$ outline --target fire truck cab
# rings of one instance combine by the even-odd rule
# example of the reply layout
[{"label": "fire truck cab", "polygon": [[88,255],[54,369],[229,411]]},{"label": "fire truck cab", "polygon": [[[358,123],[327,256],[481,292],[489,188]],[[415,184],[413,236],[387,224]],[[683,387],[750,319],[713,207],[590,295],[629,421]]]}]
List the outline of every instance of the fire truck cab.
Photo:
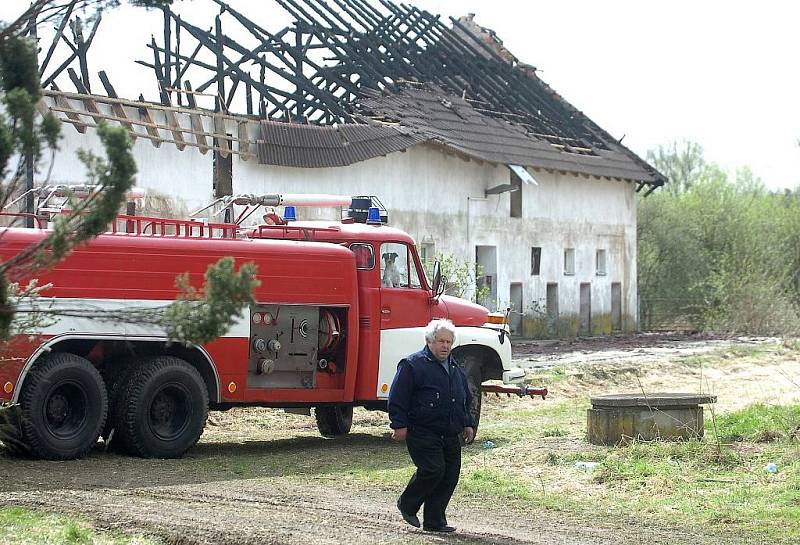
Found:
[{"label": "fire truck cab", "polygon": [[[388,226],[341,221],[296,222],[243,229],[235,225],[121,216],[117,228],[76,249],[54,268],[38,276],[39,282],[53,284],[45,293],[58,317],[38,330],[10,339],[0,364],[0,401],[19,405],[21,439],[35,456],[51,459],[72,459],[86,454],[102,435],[113,449],[143,457],[180,457],[199,440],[209,411],[248,405],[313,410],[320,432],[328,437],[349,433],[354,407],[384,410],[398,360],[424,345],[423,329],[432,318],[448,318],[458,327],[454,356],[465,368],[474,398],[473,412],[479,417],[482,381],[499,378],[508,384],[521,382],[524,372],[511,366],[511,347],[504,320],[476,304],[442,294],[444,287],[440,273],[428,280],[411,236]],[[175,276],[187,272],[193,286],[200,286],[207,267],[223,256],[233,256],[238,264],[254,262],[261,285],[255,291],[255,302],[225,335],[201,347],[170,344],[162,328],[146,323],[116,321],[113,314],[134,308],[159,308],[175,301]],[[46,229],[8,229],[1,234],[0,260],[7,259],[46,236]]]}]

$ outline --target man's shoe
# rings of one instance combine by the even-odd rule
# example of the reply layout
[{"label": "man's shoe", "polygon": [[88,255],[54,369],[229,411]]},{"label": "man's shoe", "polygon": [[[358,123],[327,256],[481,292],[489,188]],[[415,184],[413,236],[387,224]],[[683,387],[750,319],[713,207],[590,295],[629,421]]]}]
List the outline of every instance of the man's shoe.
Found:
[{"label": "man's shoe", "polygon": [[431,527],[427,526],[423,527],[423,530],[428,532],[451,533],[456,531],[456,528],[448,525],[443,526]]},{"label": "man's shoe", "polygon": [[400,512],[403,519],[410,525],[417,528],[421,526],[420,522],[417,516],[413,514],[406,513],[401,506],[401,502],[399,497],[397,501],[397,506]]}]

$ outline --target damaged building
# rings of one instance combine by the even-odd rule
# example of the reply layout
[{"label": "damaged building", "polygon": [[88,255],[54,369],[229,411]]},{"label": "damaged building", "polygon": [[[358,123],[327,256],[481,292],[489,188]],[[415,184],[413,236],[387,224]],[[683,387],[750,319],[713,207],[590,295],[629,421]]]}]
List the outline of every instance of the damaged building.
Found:
[{"label": "damaged building", "polygon": [[[294,21],[282,29],[266,29],[254,13],[240,12],[218,0],[221,15],[199,28],[166,7],[162,36],[148,44],[153,57],[137,61],[152,69],[160,98],[154,101],[120,99],[104,71],[100,75],[104,93],[91,89],[86,53],[96,26],[86,39],[64,22],[52,42],[69,42],[75,55],[48,73],[46,69],[52,49],[42,48],[45,95],[39,109],[54,112],[67,127],[52,169],[37,174],[34,183],[84,183],[84,168],[74,153],[79,147],[102,152],[95,128],[101,122],[125,126],[134,140],[133,151],[139,170],[137,185],[154,197],[139,207],[141,213],[160,208],[180,216],[226,194],[315,193],[376,196],[388,212],[389,223],[412,234],[425,260],[447,255],[479,271],[476,288],[482,303],[495,310],[510,307],[514,332],[528,336],[597,334],[637,328],[636,215],[637,193],[649,193],[665,183],[665,178],[560,96],[537,76],[536,69],[519,61],[492,32],[476,24],[472,15],[447,21],[413,6],[363,0],[274,0]],[[330,209],[299,209],[300,219],[331,218]],[[63,91],[69,81],[75,91]]]}]

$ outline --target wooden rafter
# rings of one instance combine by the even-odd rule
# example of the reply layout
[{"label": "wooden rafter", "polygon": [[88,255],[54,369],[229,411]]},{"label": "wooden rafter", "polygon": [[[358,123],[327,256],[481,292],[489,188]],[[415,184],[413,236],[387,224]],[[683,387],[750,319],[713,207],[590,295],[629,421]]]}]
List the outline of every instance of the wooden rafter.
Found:
[{"label": "wooden rafter", "polygon": [[[171,143],[181,150],[187,147],[194,147],[204,154],[211,150],[217,151],[226,156],[232,153],[238,155],[244,160],[248,160],[254,156],[252,149],[254,142],[250,135],[249,125],[255,121],[244,117],[149,103],[132,101],[117,98],[44,90],[45,98],[37,107],[41,113],[51,112],[64,115],[60,121],[73,125],[80,133],[85,133],[87,127],[96,127],[103,122],[115,122],[125,127],[132,137],[148,138],[155,147],[160,147],[162,143]],[[179,115],[188,116],[191,127],[180,126]],[[126,113],[125,107],[137,109],[138,119]],[[204,128],[203,117],[212,117],[210,123],[212,130]],[[154,121],[154,112],[159,112],[166,122],[161,123]],[[233,126],[235,134],[227,134],[226,122]],[[104,113],[98,105],[106,105],[111,113]],[[69,101],[78,101],[84,108],[74,107]],[[185,135],[191,135],[195,141],[188,140]],[[93,109],[89,110],[86,104],[93,104]]]}]

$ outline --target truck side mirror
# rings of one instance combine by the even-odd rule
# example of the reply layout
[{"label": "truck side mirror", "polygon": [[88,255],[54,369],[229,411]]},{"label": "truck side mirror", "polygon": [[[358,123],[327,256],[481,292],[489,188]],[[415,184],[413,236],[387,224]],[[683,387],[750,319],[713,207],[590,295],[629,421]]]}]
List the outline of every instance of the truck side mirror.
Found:
[{"label": "truck side mirror", "polygon": [[434,265],[433,277],[432,294],[434,298],[438,298],[443,292],[446,281],[442,278],[440,262],[436,261]]}]

